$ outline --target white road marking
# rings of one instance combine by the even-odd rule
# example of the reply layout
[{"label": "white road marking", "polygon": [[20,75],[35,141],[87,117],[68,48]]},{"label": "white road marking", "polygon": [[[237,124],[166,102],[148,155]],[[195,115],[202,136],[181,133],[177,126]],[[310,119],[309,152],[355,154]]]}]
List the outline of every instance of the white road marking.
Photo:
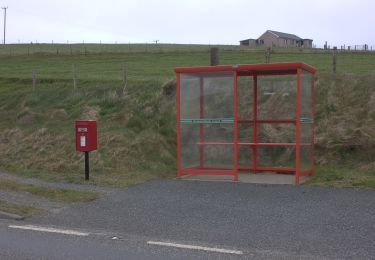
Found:
[{"label": "white road marking", "polygon": [[69,235],[82,236],[87,236],[91,233],[77,231],[73,230],[56,229],[56,228],[45,227],[29,225],[25,225],[21,226],[17,225],[9,225],[8,227],[10,228],[19,229],[36,231],[43,232],[56,233]]},{"label": "white road marking", "polygon": [[148,241],[147,244],[151,245],[155,245],[180,248],[186,249],[201,250],[205,251],[222,253],[233,254],[241,255],[244,253],[241,251],[237,250],[233,250],[217,248],[207,247],[191,245],[181,244],[172,243],[155,241]]}]

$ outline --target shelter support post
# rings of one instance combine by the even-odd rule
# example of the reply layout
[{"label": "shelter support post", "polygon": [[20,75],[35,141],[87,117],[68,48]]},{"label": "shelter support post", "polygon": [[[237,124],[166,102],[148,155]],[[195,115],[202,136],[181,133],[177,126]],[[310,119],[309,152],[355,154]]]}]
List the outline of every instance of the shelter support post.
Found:
[{"label": "shelter support post", "polygon": [[[257,75],[253,76],[253,143],[257,144],[257,97]],[[256,145],[252,147],[252,159],[253,169],[254,173],[256,173],[257,165],[257,147]]]},{"label": "shelter support post", "polygon": [[311,105],[312,115],[313,121],[311,127],[311,134],[310,132],[311,140],[311,151],[310,156],[311,170],[309,175],[312,176],[314,172],[314,158],[315,154],[314,145],[315,135],[314,131],[315,127],[315,123],[316,105],[316,100],[315,85],[315,81],[313,77],[311,84],[311,94],[312,100]]},{"label": "shelter support post", "polygon": [[233,149],[234,149],[233,153],[234,157],[234,170],[233,168],[234,174],[233,180],[236,181],[238,181],[238,99],[237,84],[238,74],[237,76],[237,71],[234,72],[234,78],[233,89],[234,93],[233,94],[234,102],[234,106],[233,110],[234,114],[234,145]]},{"label": "shelter support post", "polygon": [[[204,117],[204,81],[203,77],[200,77],[200,115],[200,119],[203,119]],[[204,152],[205,146],[203,145],[200,145],[199,150],[199,156],[200,168],[203,169],[204,167]],[[204,142],[204,125],[202,122],[200,125],[200,142],[203,144]]]},{"label": "shelter support post", "polygon": [[176,119],[177,137],[177,177],[178,179],[181,178],[181,139],[180,116],[180,73],[177,73],[176,76],[176,80],[177,84],[176,89]]},{"label": "shelter support post", "polygon": [[295,184],[297,185],[299,184],[300,176],[300,154],[301,129],[301,122],[300,118],[301,114],[301,104],[300,100],[301,96],[301,69],[299,68],[298,67],[297,72],[296,101],[296,147],[295,149],[296,155],[295,170],[296,168],[295,177]]}]

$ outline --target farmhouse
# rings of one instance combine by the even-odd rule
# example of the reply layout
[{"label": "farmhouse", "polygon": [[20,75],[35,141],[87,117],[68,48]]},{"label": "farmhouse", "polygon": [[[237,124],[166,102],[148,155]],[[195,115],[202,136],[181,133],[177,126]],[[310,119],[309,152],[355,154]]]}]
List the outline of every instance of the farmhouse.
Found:
[{"label": "farmhouse", "polygon": [[313,40],[311,39],[304,39],[292,34],[280,32],[269,30],[266,31],[266,32],[261,35],[258,39],[250,39],[242,40],[240,41],[240,45],[250,46],[253,47],[257,46],[278,47],[295,47],[312,48],[312,44]]}]

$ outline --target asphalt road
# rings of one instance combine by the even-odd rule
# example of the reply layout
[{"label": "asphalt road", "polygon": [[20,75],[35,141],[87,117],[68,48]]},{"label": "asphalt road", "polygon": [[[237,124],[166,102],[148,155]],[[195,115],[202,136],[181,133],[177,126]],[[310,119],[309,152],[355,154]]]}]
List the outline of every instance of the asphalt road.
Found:
[{"label": "asphalt road", "polygon": [[114,240],[112,234],[94,234],[84,237],[57,234],[13,229],[9,228],[5,222],[0,223],[0,259],[5,260],[9,259],[13,260],[22,259],[32,260],[49,259],[47,260],[74,259],[80,260],[89,259],[107,260],[116,259],[154,259],[158,260],[179,259],[185,260],[190,259],[236,259],[253,258],[253,255],[241,255],[241,256],[216,253],[193,250],[179,249],[168,247],[158,247],[147,244],[142,238],[134,236],[124,236],[118,239]]},{"label": "asphalt road", "polygon": [[[29,250],[39,244],[48,249],[37,252],[36,259],[46,253],[48,259],[60,259],[60,252],[77,253],[79,259],[103,259],[97,251],[102,252],[106,259],[184,259],[216,259],[220,258],[271,259],[375,259],[375,190],[366,189],[339,189],[307,186],[263,185],[236,183],[204,182],[162,180],[154,181],[124,189],[113,189],[96,201],[85,204],[76,204],[57,213],[16,223],[84,230],[94,234],[101,233],[107,235],[93,235],[78,238],[59,234],[49,234],[34,231],[9,229],[4,222],[0,232],[0,255],[7,251],[10,256],[16,252],[28,254]],[[244,255],[234,255],[186,249],[176,249],[147,244],[148,240],[225,249],[240,250]],[[14,251],[20,244],[23,250]],[[122,238],[113,241],[113,235]],[[25,259],[22,254],[18,259]]]}]

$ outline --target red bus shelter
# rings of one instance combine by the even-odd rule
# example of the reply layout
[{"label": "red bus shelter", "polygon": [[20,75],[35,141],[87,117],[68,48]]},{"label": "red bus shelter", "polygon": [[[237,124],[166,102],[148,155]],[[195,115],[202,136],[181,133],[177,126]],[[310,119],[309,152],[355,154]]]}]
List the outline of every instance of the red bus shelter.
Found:
[{"label": "red bus shelter", "polygon": [[175,68],[177,79],[176,105],[177,111],[177,157],[178,177],[188,174],[201,174],[232,175],[234,181],[238,180],[238,172],[242,170],[253,172],[268,171],[295,174],[295,184],[299,183],[301,176],[312,175],[314,170],[314,128],[315,98],[314,75],[317,69],[301,62],[288,62],[284,63],[253,64]]}]

